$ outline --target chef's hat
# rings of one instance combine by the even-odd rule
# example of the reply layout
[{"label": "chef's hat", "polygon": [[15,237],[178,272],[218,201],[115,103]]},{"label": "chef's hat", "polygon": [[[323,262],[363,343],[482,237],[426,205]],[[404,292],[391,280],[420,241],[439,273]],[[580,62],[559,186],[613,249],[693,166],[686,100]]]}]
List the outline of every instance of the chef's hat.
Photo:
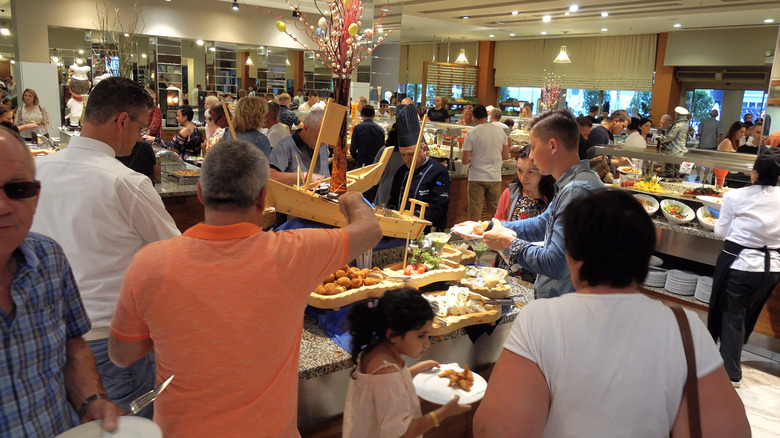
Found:
[{"label": "chef's hat", "polygon": [[421,128],[420,125],[420,121],[417,112],[416,105],[412,104],[408,104],[406,105],[400,105],[396,106],[396,122],[398,133],[399,142],[398,146],[401,147],[416,146]]}]

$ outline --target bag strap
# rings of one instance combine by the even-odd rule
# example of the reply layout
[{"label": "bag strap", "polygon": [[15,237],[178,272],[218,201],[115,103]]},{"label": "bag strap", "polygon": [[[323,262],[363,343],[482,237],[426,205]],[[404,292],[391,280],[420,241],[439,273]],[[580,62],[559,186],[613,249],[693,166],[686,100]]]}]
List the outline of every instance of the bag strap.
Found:
[{"label": "bag strap", "polygon": [[698,388],[698,380],[696,372],[696,363],[691,331],[688,320],[682,308],[678,306],[670,306],[676,318],[680,331],[686,359],[687,371],[687,375],[684,392],[687,398],[690,436],[694,438],[701,438],[702,434],[699,399]]}]

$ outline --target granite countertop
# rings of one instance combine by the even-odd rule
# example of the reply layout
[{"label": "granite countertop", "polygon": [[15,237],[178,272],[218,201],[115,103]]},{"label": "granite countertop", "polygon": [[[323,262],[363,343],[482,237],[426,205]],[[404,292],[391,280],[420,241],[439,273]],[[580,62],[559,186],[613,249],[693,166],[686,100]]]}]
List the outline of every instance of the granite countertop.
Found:
[{"label": "granite countertop", "polygon": [[654,217],[652,220],[655,227],[666,230],[678,232],[704,238],[715,240],[723,240],[714,233],[714,232],[706,230],[696,221],[693,221],[685,225],[677,225],[671,224],[663,217]]},{"label": "granite countertop", "polygon": [[693,295],[689,296],[680,295],[670,292],[663,288],[652,287],[644,285],[642,285],[640,289],[645,289],[649,291],[655,292],[663,295],[671,297],[694,304],[698,306],[709,308],[709,303],[698,300]]},{"label": "granite countertop", "polygon": [[155,189],[162,198],[168,197],[187,196],[193,196],[197,195],[196,184],[184,185],[169,180],[163,175],[161,183],[155,185]]},{"label": "granite countertop", "polygon": [[[317,324],[313,318],[305,316],[300,354],[299,373],[299,380],[306,380],[337,372],[352,367],[351,354],[343,349],[331,340]],[[520,308],[534,299],[533,285],[510,276],[508,280],[511,288],[510,296],[517,297],[518,307],[513,307],[497,324],[506,324],[514,321]],[[466,335],[466,330],[462,328],[448,334],[433,338],[431,343],[436,343]]]}]

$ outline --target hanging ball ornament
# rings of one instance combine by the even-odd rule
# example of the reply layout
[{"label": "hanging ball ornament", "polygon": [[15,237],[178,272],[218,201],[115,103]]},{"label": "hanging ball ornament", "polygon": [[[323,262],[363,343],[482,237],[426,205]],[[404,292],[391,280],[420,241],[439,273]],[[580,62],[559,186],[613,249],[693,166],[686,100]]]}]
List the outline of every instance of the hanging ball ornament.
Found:
[{"label": "hanging ball ornament", "polygon": [[359,27],[356,23],[352,23],[348,28],[348,33],[353,36],[354,36],[358,33],[359,29]]},{"label": "hanging ball ornament", "polygon": [[285,32],[286,30],[286,23],[283,21],[280,20],[276,22],[276,26],[277,30],[281,32]]},{"label": "hanging ball ornament", "polygon": [[321,37],[324,37],[325,35],[325,31],[321,28],[317,28],[316,30],[316,34]]},{"label": "hanging ball ornament", "polygon": [[327,25],[327,21],[325,17],[321,17],[318,21],[318,27],[324,29],[325,29]]},{"label": "hanging ball ornament", "polygon": [[371,28],[367,29],[364,32],[366,36],[370,37],[372,36],[374,32],[373,29],[369,29]]}]

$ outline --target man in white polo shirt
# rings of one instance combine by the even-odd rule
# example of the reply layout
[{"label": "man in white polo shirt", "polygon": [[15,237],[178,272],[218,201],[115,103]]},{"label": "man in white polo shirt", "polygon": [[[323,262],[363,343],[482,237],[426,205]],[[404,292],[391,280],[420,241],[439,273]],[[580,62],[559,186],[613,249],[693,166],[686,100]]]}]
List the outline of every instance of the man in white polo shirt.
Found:
[{"label": "man in white polo shirt", "polygon": [[[129,155],[145,124],[153,101],[142,86],[126,78],[111,77],[102,81],[92,90],[86,109],[81,135],[72,139],[66,149],[37,160],[38,177],[43,187],[32,227],[33,231],[54,238],[62,247],[73,269],[75,279],[93,328],[84,336],[93,352],[102,381],[109,398],[125,410],[134,398],[154,388],[155,378],[154,358],[148,354],[127,368],[116,367],[108,358],[107,343],[110,323],[116,307],[123,278],[135,253],[148,243],[168,239],[180,233],[149,178],[126,167],[114,157]],[[151,418],[149,410],[141,414]]]},{"label": "man in white polo shirt", "polygon": [[487,109],[482,105],[477,105],[473,108],[476,127],[467,133],[464,140],[462,161],[464,165],[470,164],[468,175],[468,212],[471,221],[480,220],[485,202],[490,217],[495,213],[501,192],[501,169],[503,160],[509,159],[509,149],[506,135],[503,129],[487,121]]}]

